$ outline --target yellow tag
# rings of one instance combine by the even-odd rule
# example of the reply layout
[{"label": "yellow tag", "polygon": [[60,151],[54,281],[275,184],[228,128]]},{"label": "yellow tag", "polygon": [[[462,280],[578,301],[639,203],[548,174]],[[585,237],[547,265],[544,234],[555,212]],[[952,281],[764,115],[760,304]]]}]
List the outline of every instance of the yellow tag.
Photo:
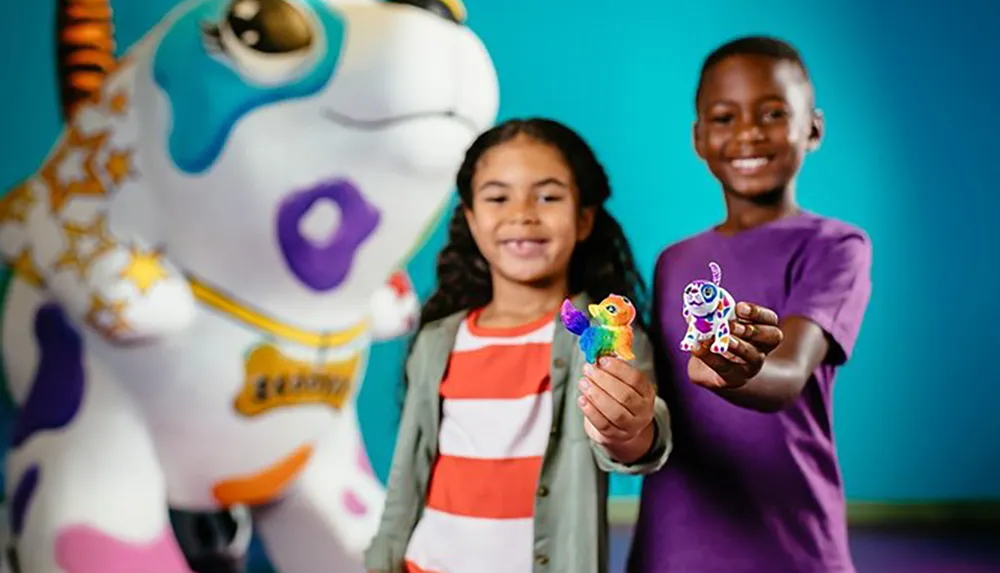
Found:
[{"label": "yellow tag", "polygon": [[273,345],[267,344],[256,347],[249,355],[245,364],[245,380],[241,393],[234,399],[234,407],[239,413],[249,417],[256,416],[273,409],[292,406],[315,404],[325,404],[335,409],[342,408],[352,390],[358,370],[361,355],[355,354],[344,360],[319,364],[287,358]]}]

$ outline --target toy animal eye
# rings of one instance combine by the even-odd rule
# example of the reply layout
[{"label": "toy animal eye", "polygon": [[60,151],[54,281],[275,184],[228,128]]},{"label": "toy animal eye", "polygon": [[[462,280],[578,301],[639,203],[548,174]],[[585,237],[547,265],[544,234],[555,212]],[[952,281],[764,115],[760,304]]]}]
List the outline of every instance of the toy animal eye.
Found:
[{"label": "toy animal eye", "polygon": [[714,294],[714,288],[710,286],[707,286],[703,287],[702,292],[703,297],[707,298],[711,298]]},{"label": "toy animal eye", "polygon": [[626,304],[632,305],[632,303],[629,298],[623,296],[622,299]]},{"label": "toy animal eye", "polygon": [[616,314],[617,310],[617,308],[613,305],[608,305],[604,308],[611,314]]},{"label": "toy animal eye", "polygon": [[224,18],[219,24],[206,26],[204,32],[206,46],[212,51],[221,53],[228,57],[239,71],[255,81],[264,84],[276,84],[288,81],[314,56],[321,36],[318,24],[302,9],[286,0],[232,0]]}]

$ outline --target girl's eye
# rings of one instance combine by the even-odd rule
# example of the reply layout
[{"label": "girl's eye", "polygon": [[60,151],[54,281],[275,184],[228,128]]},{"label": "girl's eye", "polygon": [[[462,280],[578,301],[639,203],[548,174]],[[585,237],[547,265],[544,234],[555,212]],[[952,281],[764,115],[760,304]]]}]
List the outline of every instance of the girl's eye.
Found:
[{"label": "girl's eye", "polygon": [[506,201],[506,197],[502,196],[491,196],[484,199],[488,202],[501,203],[505,202]]},{"label": "girl's eye", "polygon": [[555,195],[543,195],[539,198],[541,202],[557,202],[562,200],[562,197]]}]

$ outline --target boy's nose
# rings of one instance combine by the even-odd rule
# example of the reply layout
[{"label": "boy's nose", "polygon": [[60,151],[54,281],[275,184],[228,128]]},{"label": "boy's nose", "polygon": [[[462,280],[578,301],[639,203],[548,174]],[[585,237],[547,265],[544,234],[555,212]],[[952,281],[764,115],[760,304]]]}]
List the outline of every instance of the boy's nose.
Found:
[{"label": "boy's nose", "polygon": [[764,135],[763,131],[757,123],[751,122],[741,124],[737,133],[737,139],[740,141],[759,141],[763,139]]}]

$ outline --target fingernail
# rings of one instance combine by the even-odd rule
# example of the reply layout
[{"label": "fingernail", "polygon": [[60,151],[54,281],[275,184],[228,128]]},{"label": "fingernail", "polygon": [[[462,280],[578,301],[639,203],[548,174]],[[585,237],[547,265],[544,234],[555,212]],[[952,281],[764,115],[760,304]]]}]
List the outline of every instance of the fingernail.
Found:
[{"label": "fingernail", "polygon": [[733,323],[731,326],[731,330],[734,335],[738,337],[742,336],[745,332],[745,326],[740,323]]},{"label": "fingernail", "polygon": [[590,384],[589,380],[585,379],[580,379],[578,383],[578,387],[581,392],[587,392],[590,388]]},{"label": "fingernail", "polygon": [[586,398],[582,397],[579,397],[577,401],[579,406],[582,407],[586,406],[587,402]]},{"label": "fingernail", "polygon": [[583,367],[583,373],[587,375],[590,375],[594,373],[594,366],[589,363],[585,363]]},{"label": "fingernail", "polygon": [[749,304],[744,302],[737,303],[737,314],[747,317],[751,314],[751,308]]},{"label": "fingernail", "polygon": [[610,359],[606,357],[601,357],[598,361],[598,365],[603,368],[604,368],[608,367],[610,363]]}]

